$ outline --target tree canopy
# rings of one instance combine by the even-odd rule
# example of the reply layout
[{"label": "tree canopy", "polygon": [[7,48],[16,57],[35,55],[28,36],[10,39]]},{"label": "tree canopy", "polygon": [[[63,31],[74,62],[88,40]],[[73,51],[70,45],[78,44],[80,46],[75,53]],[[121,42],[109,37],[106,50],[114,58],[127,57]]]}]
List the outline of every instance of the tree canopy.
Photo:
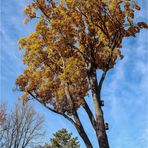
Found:
[{"label": "tree canopy", "polygon": [[109,0],[85,0],[87,1],[79,0],[62,0],[58,3],[52,1],[38,0],[29,4],[24,10],[26,16],[25,21],[30,20],[34,18],[38,18],[35,32],[31,33],[28,37],[24,37],[19,40],[20,48],[25,50],[23,58],[23,62],[27,65],[27,67],[23,74],[18,77],[17,82],[21,90],[25,92],[23,98],[27,100],[28,92],[31,92],[40,98],[40,100],[46,103],[50,103],[57,110],[70,112],[70,104],[65,96],[65,85],[69,85],[69,92],[72,98],[75,108],[79,108],[83,103],[83,99],[87,94],[89,89],[89,85],[87,81],[87,63],[91,62],[95,65],[96,69],[100,69],[104,71],[108,70],[113,67],[116,62],[117,57],[124,58],[121,54],[122,42],[123,38],[126,37],[133,36],[143,28],[147,27],[146,23],[140,22],[136,24],[133,22],[135,10],[140,10],[140,8],[135,1]]}]

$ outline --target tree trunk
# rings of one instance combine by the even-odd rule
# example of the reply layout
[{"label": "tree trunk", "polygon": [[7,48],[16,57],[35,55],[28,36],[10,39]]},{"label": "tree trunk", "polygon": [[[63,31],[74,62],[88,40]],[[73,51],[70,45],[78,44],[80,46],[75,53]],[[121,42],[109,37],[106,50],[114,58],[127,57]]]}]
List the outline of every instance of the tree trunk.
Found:
[{"label": "tree trunk", "polygon": [[87,148],[93,148],[93,147],[84,129],[80,120],[76,111],[75,111],[74,115],[73,115],[75,120],[77,124],[75,126],[79,134],[82,138]]},{"label": "tree trunk", "polygon": [[[95,112],[96,120],[96,134],[99,141],[99,144],[100,148],[109,148],[109,145],[107,136],[105,128],[104,118],[103,115],[103,111],[102,111],[100,103],[101,99],[100,93],[101,89],[101,87],[99,88],[96,75],[96,69],[91,67],[90,67],[88,75],[89,81],[91,87],[93,100]],[[102,87],[102,84],[101,85]]]},{"label": "tree trunk", "polygon": [[86,133],[80,120],[76,110],[74,107],[74,105],[72,101],[72,99],[69,92],[69,88],[67,83],[65,83],[65,93],[68,101],[70,105],[71,111],[73,113],[74,121],[75,119],[75,124],[74,124],[79,134],[82,138],[84,142],[85,143],[87,148],[93,148],[93,147]]}]

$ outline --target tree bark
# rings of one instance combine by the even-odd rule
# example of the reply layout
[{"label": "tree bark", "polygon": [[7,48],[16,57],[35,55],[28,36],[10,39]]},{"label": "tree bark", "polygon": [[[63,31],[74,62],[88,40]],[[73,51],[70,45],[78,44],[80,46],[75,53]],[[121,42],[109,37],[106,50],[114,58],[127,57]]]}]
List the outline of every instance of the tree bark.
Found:
[{"label": "tree bark", "polygon": [[105,77],[103,74],[102,77],[100,81],[99,86],[98,84],[96,74],[96,69],[90,65],[88,73],[89,82],[91,87],[92,92],[92,96],[94,105],[96,120],[96,134],[99,141],[99,144],[100,148],[109,148],[109,145],[107,136],[105,128],[104,118],[103,115],[103,111],[102,111],[100,103],[101,99],[101,94],[100,96],[101,89],[103,82],[103,81]]},{"label": "tree bark", "polygon": [[98,129],[96,125],[97,125],[96,121],[93,114],[88,105],[86,101],[85,102],[84,108],[89,118],[94,129],[95,130],[98,143],[99,145],[99,139],[97,131],[99,131],[96,129]]},{"label": "tree bark", "polygon": [[87,148],[93,148],[93,147],[84,129],[80,120],[76,111],[75,111],[74,115],[73,115],[75,120],[77,124],[75,126],[79,134],[82,138],[84,142],[85,143]]}]

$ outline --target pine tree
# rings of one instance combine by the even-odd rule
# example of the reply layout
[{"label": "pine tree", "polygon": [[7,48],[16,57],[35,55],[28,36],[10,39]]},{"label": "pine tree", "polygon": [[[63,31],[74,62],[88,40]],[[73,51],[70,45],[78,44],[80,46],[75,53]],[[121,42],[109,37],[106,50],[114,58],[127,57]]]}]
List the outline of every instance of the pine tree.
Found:
[{"label": "pine tree", "polygon": [[42,147],[45,148],[80,148],[79,141],[78,143],[78,138],[76,137],[72,138],[72,133],[68,133],[66,129],[62,129],[58,131],[54,134],[54,137],[50,139],[51,144],[47,145],[49,144],[46,144]]}]

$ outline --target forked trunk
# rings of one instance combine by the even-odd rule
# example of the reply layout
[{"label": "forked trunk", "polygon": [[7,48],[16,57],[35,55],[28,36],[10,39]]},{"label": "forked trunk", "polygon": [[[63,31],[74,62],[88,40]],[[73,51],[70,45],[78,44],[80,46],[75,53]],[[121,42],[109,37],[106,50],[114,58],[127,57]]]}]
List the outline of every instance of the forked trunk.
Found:
[{"label": "forked trunk", "polygon": [[101,108],[101,106],[99,102],[101,101],[100,92],[101,87],[100,89],[97,82],[96,74],[96,70],[92,68],[90,68],[89,75],[88,74],[89,82],[91,87],[93,100],[95,112],[96,120],[96,134],[99,141],[99,144],[100,148],[109,148],[109,145],[107,136],[105,126],[103,114],[103,112]]},{"label": "forked trunk", "polygon": [[109,148],[109,145],[106,132],[105,127],[104,119],[103,114],[103,112],[99,104],[100,99],[98,95],[97,97],[97,85],[95,84],[96,78],[92,77],[91,79],[90,77],[90,80],[92,88],[92,94],[94,105],[96,120],[96,128],[97,132],[96,130],[97,137],[99,140],[99,144],[100,148]]}]

